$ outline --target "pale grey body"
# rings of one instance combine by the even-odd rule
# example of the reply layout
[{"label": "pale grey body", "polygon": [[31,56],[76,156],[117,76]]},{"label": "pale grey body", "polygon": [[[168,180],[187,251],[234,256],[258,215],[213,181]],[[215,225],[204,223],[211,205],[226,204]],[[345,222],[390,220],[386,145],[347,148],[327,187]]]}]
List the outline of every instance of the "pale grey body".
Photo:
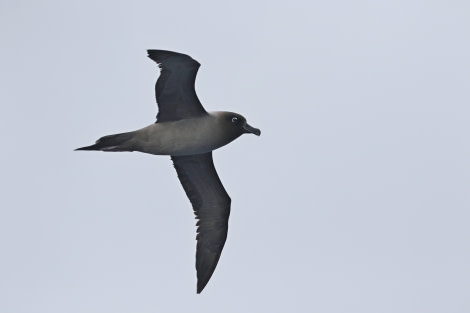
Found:
[{"label": "pale grey body", "polygon": [[209,281],[216,267],[227,237],[231,200],[220,180],[213,164],[212,151],[229,143],[246,132],[260,136],[260,130],[250,126],[242,115],[231,112],[207,112],[199,101],[194,88],[195,79],[200,64],[187,55],[163,50],[148,50],[148,56],[162,68],[155,87],[155,93],[159,109],[156,122],[144,128],[130,132],[105,136],[97,140],[95,144],[75,150],[114,151],[137,151],[157,155],[170,155],[181,183],[192,205],[197,219],[197,246],[196,250],[197,292],[201,292]]},{"label": "pale grey body", "polygon": [[234,113],[228,112],[211,112],[205,116],[169,122],[155,123],[136,131],[132,132],[131,138],[117,147],[112,147],[104,150],[109,151],[137,151],[157,155],[188,155],[199,154],[209,152],[221,147],[229,143],[241,135],[235,132],[231,132],[231,128],[227,126],[226,119],[234,115]]}]

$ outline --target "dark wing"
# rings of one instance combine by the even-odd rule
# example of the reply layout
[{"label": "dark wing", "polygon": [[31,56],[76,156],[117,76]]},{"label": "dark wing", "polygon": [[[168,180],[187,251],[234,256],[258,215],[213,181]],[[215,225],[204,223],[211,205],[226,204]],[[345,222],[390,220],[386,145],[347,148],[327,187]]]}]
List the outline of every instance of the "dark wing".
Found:
[{"label": "dark wing", "polygon": [[160,111],[157,115],[157,122],[174,121],[187,118],[198,117],[207,114],[196,94],[195,89],[195,81],[198,69],[200,64],[187,55],[169,51],[161,50],[148,50],[148,57],[155,61],[162,70],[156,84],[155,90],[157,103]]},{"label": "dark wing", "polygon": [[227,234],[231,200],[224,188],[218,176],[213,163],[212,152],[203,154],[184,156],[171,156],[180,181],[193,207],[197,220],[197,235],[196,266],[198,282],[197,285],[197,294],[202,291],[211,277],[216,267],[226,240]]}]

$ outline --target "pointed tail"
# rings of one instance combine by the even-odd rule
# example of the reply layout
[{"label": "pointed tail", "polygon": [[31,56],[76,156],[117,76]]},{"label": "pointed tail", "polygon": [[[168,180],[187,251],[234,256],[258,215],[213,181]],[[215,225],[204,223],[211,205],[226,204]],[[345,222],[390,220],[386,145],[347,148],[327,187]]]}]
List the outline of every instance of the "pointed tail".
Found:
[{"label": "pointed tail", "polygon": [[94,145],[87,146],[75,149],[75,151],[81,151],[79,150],[90,151],[133,151],[131,143],[129,141],[133,136],[132,132],[127,132],[129,133],[124,133],[105,136],[97,140]]}]

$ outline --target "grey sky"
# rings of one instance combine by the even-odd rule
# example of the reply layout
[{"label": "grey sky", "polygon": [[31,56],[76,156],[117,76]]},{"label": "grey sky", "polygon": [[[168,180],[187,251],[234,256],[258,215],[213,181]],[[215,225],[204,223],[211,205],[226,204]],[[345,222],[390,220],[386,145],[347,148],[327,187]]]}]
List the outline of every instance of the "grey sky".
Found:
[{"label": "grey sky", "polygon": [[[70,312],[275,312],[368,313],[470,312],[470,91],[469,3],[465,1],[291,1],[164,1],[1,1],[0,6],[0,103],[1,159],[0,262],[0,313]],[[191,55],[202,64],[196,83],[198,95],[207,110],[230,110],[243,114],[252,125],[262,130],[261,137],[245,136],[214,153],[216,168],[233,201],[228,240],[215,274],[201,295],[196,295],[195,250],[195,219],[169,158],[133,153],[78,153],[71,150],[91,143],[102,135],[138,129],[153,122],[156,112],[153,88],[159,71],[145,53],[148,48],[173,50]]]}]

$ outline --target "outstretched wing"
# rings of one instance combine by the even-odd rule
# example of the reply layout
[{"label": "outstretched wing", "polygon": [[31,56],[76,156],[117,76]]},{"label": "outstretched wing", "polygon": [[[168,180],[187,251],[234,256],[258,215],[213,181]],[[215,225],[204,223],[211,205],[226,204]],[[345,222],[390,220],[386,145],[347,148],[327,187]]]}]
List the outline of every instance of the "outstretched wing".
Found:
[{"label": "outstretched wing", "polygon": [[231,200],[224,188],[218,176],[213,163],[212,152],[203,154],[184,156],[171,156],[180,181],[193,207],[197,220],[197,237],[196,266],[198,282],[197,285],[197,294],[202,291],[211,277],[216,267],[226,240],[227,234]]},{"label": "outstretched wing", "polygon": [[207,114],[199,100],[195,91],[195,80],[200,64],[189,56],[184,54],[162,50],[148,50],[148,57],[155,61],[161,69],[160,75],[157,81],[155,89],[156,99],[159,109],[157,116],[157,122],[174,121],[187,118],[198,117]]}]

